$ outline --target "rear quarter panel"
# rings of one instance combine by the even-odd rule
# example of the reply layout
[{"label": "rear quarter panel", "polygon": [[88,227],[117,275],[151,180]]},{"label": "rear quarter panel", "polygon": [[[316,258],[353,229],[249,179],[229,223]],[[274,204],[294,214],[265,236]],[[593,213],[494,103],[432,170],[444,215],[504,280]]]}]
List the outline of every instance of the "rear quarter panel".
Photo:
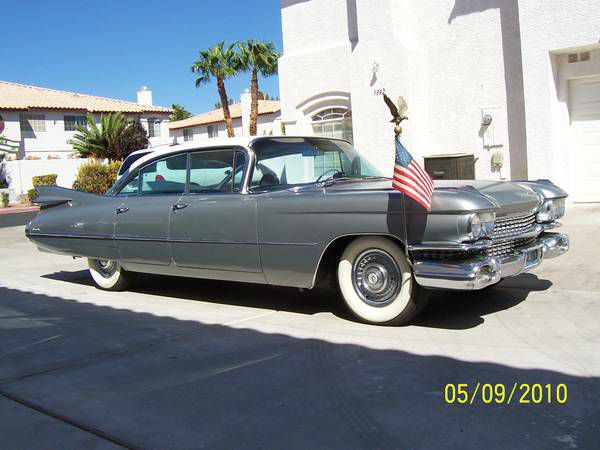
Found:
[{"label": "rear quarter panel", "polygon": [[55,206],[47,206],[42,208],[38,214],[27,226],[27,232],[31,241],[35,243],[41,250],[70,255],[100,258],[117,259],[118,254],[114,245],[114,218],[116,208],[122,203],[122,199],[117,197],[95,195],[72,190],[57,188],[62,190],[54,192],[47,188],[43,190],[39,187],[41,200],[47,195],[53,194],[57,197],[69,198],[68,202]]}]

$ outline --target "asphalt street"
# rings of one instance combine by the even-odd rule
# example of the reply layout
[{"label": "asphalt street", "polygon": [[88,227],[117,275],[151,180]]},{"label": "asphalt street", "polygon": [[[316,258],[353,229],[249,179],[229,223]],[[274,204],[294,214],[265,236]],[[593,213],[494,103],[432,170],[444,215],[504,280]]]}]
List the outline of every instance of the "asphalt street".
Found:
[{"label": "asphalt street", "polygon": [[[0,228],[0,448],[95,449],[124,448],[182,449],[201,448],[345,448],[438,448],[598,448],[600,423],[600,278],[598,229],[600,206],[569,206],[562,230],[572,237],[572,251],[560,258],[545,261],[541,267],[487,290],[473,293],[436,293],[417,323],[403,327],[377,327],[352,322],[336,295],[257,285],[143,275],[133,290],[116,294],[94,289],[83,260],[38,252],[24,236],[22,226]],[[566,402],[519,403],[516,399],[486,404],[480,396],[465,404],[448,404],[445,399],[446,384],[466,383],[471,394],[478,384],[536,384],[568,387]]]},{"label": "asphalt street", "polygon": [[33,219],[37,214],[37,212],[21,212],[23,213],[0,214],[0,228],[23,226]]}]

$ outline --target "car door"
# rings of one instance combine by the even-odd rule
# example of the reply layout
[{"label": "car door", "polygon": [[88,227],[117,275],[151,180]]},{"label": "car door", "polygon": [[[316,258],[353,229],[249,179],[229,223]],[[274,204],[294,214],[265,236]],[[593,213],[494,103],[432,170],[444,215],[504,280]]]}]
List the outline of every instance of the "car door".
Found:
[{"label": "car door", "polygon": [[172,212],[170,227],[171,254],[174,262],[179,267],[241,272],[261,272],[260,261],[257,242],[256,219],[256,202],[253,196],[241,193],[241,188],[247,162],[247,154],[243,151],[232,148],[220,148],[191,152],[189,158],[188,191],[179,199],[179,203]]},{"label": "car door", "polygon": [[185,189],[187,170],[187,154],[181,153],[156,160],[144,166],[119,193],[123,199],[116,211],[115,242],[120,255],[120,259],[126,262],[160,265],[170,265],[169,224],[173,205],[177,204]]}]

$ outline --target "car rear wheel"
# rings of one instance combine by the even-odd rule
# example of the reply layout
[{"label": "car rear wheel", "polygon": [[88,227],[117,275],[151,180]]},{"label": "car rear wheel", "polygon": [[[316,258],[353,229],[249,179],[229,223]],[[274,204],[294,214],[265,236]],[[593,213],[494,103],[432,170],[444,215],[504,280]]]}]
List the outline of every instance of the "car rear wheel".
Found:
[{"label": "car rear wheel", "polygon": [[366,236],[354,240],[346,247],[339,261],[337,273],[340,291],[351,312],[361,321],[374,324],[404,324],[412,320],[423,308],[427,302],[428,292],[420,287],[414,280],[409,262],[403,250],[394,242],[388,238],[377,236]]},{"label": "car rear wheel", "polygon": [[136,275],[123,269],[119,262],[112,260],[90,259],[87,260],[90,273],[97,287],[104,290],[119,291],[127,289],[131,285]]}]

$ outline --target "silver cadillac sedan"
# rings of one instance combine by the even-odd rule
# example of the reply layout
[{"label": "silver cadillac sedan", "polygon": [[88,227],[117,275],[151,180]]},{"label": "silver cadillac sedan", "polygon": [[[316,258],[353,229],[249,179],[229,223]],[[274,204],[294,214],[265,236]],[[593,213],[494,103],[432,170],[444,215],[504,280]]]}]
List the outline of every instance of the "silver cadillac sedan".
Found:
[{"label": "silver cadillac sedan", "polygon": [[40,250],[87,258],[91,275],[99,289],[124,290],[134,281],[136,272],[307,288],[336,285],[350,311],[361,321],[376,324],[408,323],[422,310],[431,289],[478,290],[537,267],[544,259],[560,256],[570,248],[567,235],[555,232],[564,213],[566,193],[548,180],[510,182],[466,180],[436,183],[430,211],[392,188],[392,180],[372,167],[348,142],[334,139],[283,136],[216,140],[166,147],[137,159],[106,195],[96,195],[58,187],[40,187],[36,202],[42,207],[37,217],[26,226],[26,235]]}]

